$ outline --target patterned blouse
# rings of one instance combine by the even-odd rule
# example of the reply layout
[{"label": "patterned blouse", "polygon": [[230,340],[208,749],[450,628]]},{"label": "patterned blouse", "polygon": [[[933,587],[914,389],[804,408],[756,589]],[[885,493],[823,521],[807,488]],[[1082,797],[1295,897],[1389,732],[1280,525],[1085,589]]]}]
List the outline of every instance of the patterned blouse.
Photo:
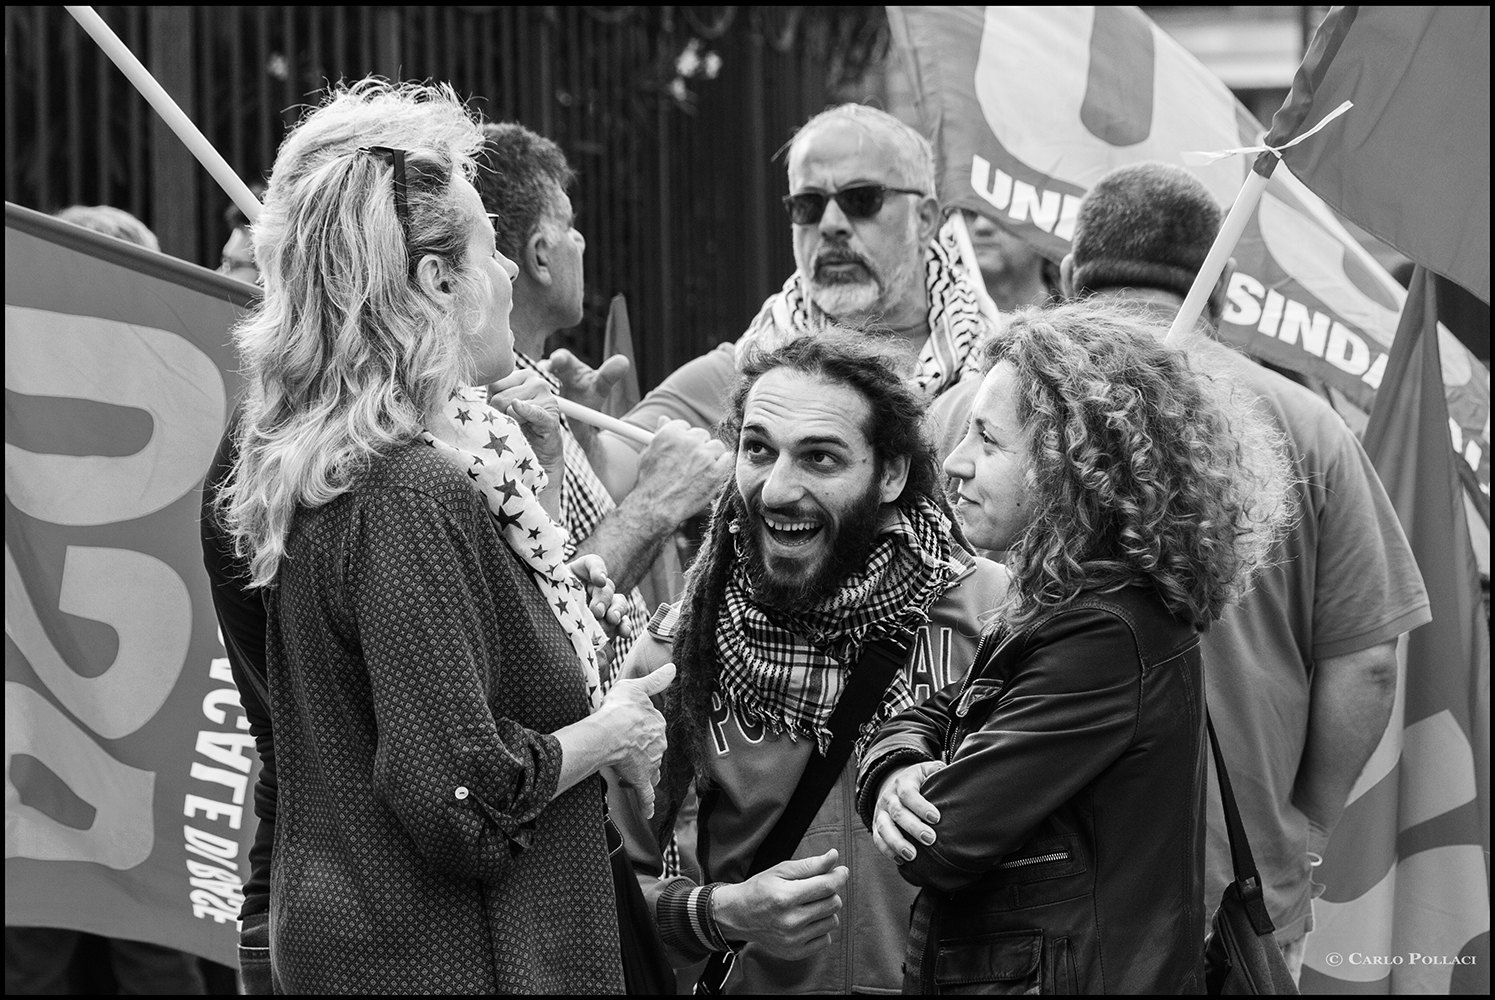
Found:
[{"label": "patterned blouse", "polygon": [[460,472],[422,444],[409,444],[375,463],[359,487],[320,508],[298,510],[289,535],[287,556],[268,599],[267,661],[279,778],[278,820],[271,883],[271,945],[277,972],[287,993],[582,993],[622,991],[615,901],[604,837],[602,780],[592,777],[552,800],[562,761],[554,731],[587,715],[588,703],[580,662],[525,570],[502,541],[487,509]]}]

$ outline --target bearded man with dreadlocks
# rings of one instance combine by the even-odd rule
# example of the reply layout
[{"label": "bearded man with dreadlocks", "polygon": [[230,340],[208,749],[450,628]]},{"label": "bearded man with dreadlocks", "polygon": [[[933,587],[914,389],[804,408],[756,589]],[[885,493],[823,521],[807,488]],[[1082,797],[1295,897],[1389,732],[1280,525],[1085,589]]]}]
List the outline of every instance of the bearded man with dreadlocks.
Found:
[{"label": "bearded man with dreadlocks", "polygon": [[[652,827],[620,788],[612,791],[613,807],[670,956],[681,969],[712,956],[703,978],[731,993],[897,991],[912,890],[860,829],[853,802],[855,753],[880,723],[961,677],[973,657],[982,615],[1006,595],[1006,570],[973,554],[954,525],[935,456],[923,430],[925,403],[896,358],[868,338],[832,328],[747,357],[723,423],[723,437],[736,454],[735,475],[717,496],[703,546],[678,604],[661,606],[623,671],[637,677],[666,662],[676,662],[681,676],[666,706],[669,739]],[[661,880],[660,842],[667,842],[680,805],[693,787],[701,802],[693,842],[680,844],[688,875]],[[876,666],[868,649],[889,651]]]}]

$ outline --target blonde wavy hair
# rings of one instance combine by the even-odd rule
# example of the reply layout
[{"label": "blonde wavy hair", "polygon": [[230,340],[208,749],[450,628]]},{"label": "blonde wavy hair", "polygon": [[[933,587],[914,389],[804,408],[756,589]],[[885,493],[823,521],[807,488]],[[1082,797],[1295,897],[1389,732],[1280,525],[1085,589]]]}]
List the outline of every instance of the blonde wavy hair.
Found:
[{"label": "blonde wavy hair", "polygon": [[1107,592],[1135,585],[1152,587],[1176,617],[1202,630],[1248,591],[1253,575],[1268,563],[1274,544],[1294,517],[1290,470],[1281,434],[1238,383],[1189,352],[1161,345],[1155,316],[1125,303],[1092,301],[1045,309],[1021,310],[986,348],[989,366],[1007,362],[1016,369],[1017,417],[1026,432],[1033,519],[1008,554],[1014,582],[1005,615],[1018,626],[1088,590]]},{"label": "blonde wavy hair", "polygon": [[[295,509],[324,505],[356,485],[375,457],[416,437],[425,421],[462,379],[468,368],[461,334],[475,323],[483,275],[466,256],[474,220],[456,202],[451,179],[470,175],[482,138],[478,125],[450,88],[367,80],[337,88],[288,135],[278,151],[261,214],[253,227],[254,252],[264,281],[262,301],[233,332],[248,383],[238,438],[239,458],[218,500],[220,516],[250,568],[250,586],[269,586],[275,578]],[[458,309],[444,307],[425,293],[415,278],[417,262],[432,253],[451,266]],[[391,158],[366,151],[372,145],[406,149],[408,226],[396,216]]]}]

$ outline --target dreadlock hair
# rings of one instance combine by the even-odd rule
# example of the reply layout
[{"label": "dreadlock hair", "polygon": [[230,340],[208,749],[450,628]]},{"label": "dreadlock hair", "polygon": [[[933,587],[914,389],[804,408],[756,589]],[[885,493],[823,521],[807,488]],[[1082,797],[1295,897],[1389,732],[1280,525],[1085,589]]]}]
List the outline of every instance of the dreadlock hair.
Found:
[{"label": "dreadlock hair", "polygon": [[[740,366],[738,381],[717,435],[735,451],[739,439],[746,403],[757,381],[772,370],[788,369],[828,383],[853,388],[868,404],[868,419],[862,430],[874,450],[878,475],[887,462],[907,457],[909,470],[905,486],[895,503],[901,506],[927,500],[947,515],[958,543],[967,548],[947,499],[935,450],[925,430],[926,401],[906,379],[906,365],[876,337],[824,322],[809,333],[772,351],[751,353]],[[734,479],[727,480],[715,499],[701,548],[687,578],[674,640],[674,659],[679,673],[667,696],[668,748],[661,768],[669,802],[677,806],[689,782],[708,774],[710,738],[707,730],[719,671],[715,639],[722,598],[737,554],[732,534],[741,502]],[[674,805],[655,813],[664,830],[673,822]]]}]

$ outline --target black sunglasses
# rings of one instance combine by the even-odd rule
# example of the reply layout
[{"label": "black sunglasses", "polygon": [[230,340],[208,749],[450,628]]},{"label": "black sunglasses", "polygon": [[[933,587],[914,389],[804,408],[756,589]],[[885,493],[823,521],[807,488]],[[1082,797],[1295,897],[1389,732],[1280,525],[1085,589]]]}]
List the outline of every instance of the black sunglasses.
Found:
[{"label": "black sunglasses", "polygon": [[359,147],[360,152],[388,158],[393,170],[394,204],[399,223],[408,241],[409,223],[409,215],[407,191],[406,160],[407,150],[385,146]]},{"label": "black sunglasses", "polygon": [[786,196],[782,200],[793,223],[799,225],[811,225],[819,223],[829,199],[833,198],[848,219],[857,220],[866,219],[876,216],[882,208],[887,194],[892,193],[923,195],[923,191],[888,187],[878,184],[869,184],[850,187],[831,193],[809,191]]}]

